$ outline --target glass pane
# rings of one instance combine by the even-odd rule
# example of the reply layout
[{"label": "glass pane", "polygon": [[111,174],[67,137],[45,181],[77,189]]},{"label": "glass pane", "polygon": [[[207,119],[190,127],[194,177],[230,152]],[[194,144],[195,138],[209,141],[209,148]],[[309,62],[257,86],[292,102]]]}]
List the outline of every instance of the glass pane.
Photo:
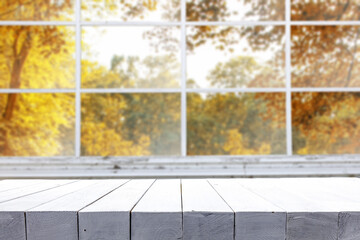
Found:
[{"label": "glass pane", "polygon": [[83,33],[82,76],[82,86],[88,88],[176,88],[180,86],[181,76],[180,51],[180,28],[176,27],[84,27]]},{"label": "glass pane", "polygon": [[116,93],[114,94],[82,94],[82,117],[81,146],[82,155],[89,156],[135,156],[158,155],[180,155],[180,94],[169,93],[133,94],[126,94]]},{"label": "glass pane", "polygon": [[284,27],[280,26],[246,26],[242,27],[226,26],[196,26],[187,28],[187,47],[188,51],[187,64],[187,88],[233,88],[256,87],[285,87],[285,50]]},{"label": "glass pane", "polygon": [[75,32],[73,27],[53,26],[0,26],[0,88],[74,88],[75,84]]},{"label": "glass pane", "polygon": [[69,156],[74,154],[74,146],[75,94],[67,93],[23,93],[19,94],[0,94],[0,156]]},{"label": "glass pane", "polygon": [[74,9],[74,4],[75,0],[53,0],[49,1],[39,0],[0,0],[0,20],[5,20],[12,21],[10,20],[33,21],[62,21],[75,20]]},{"label": "glass pane", "polygon": [[187,12],[187,21],[234,21],[249,20],[253,21],[262,20],[271,20],[275,21],[280,20],[284,20],[285,12],[285,0],[266,0],[268,1],[260,0],[187,0],[186,8]]},{"label": "glass pane", "polygon": [[308,1],[301,0],[291,0],[291,20],[298,20],[302,21],[306,20],[310,21],[323,20],[337,21],[346,20],[360,20],[360,10],[359,12],[360,4],[360,0],[306,0]]},{"label": "glass pane", "polygon": [[255,155],[284,154],[286,150],[285,109],[285,93],[235,93],[217,94],[189,93],[187,99],[187,143],[188,155]]},{"label": "glass pane", "polygon": [[142,20],[151,21],[180,21],[180,0],[101,0],[103,1],[95,0],[82,0],[82,12],[81,12],[83,20],[88,21],[144,21]]},{"label": "glass pane", "polygon": [[292,93],[292,109],[293,149],[295,154],[351,154],[360,153],[360,93],[356,92],[356,93],[316,92],[312,93]]},{"label": "glass pane", "polygon": [[360,41],[360,26],[292,26],[291,30],[292,34],[291,38],[292,42],[291,56],[292,66],[292,87],[360,87],[360,54],[358,54]]}]

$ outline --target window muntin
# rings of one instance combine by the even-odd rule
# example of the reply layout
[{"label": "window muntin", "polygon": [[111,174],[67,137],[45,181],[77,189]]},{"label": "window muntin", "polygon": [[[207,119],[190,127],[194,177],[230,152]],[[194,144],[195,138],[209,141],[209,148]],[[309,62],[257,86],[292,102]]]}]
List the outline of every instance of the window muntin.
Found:
[{"label": "window muntin", "polygon": [[[9,63],[7,55],[0,56],[1,61],[0,72],[8,71],[8,76],[0,81],[0,93],[6,95],[41,94],[68,94],[74,96],[75,106],[74,119],[67,122],[75,121],[75,134],[66,131],[66,136],[72,136],[75,147],[73,152],[60,150],[56,153],[49,151],[42,153],[34,151],[32,155],[45,156],[63,155],[84,156],[110,155],[123,156],[141,155],[152,156],[181,156],[206,155],[281,154],[290,156],[298,154],[330,154],[357,153],[357,140],[350,135],[339,136],[340,142],[334,146],[327,142],[319,141],[322,145],[315,148],[314,139],[320,136],[324,139],[330,136],[325,134],[319,127],[324,120],[328,121],[327,125],[330,130],[340,123],[345,127],[345,132],[358,133],[357,98],[357,78],[359,70],[357,31],[359,23],[358,12],[345,12],[359,5],[356,1],[349,1],[349,6],[340,18],[317,19],[313,18],[297,19],[293,16],[301,6],[301,1],[215,1],[226,6],[226,12],[214,13],[213,8],[205,9],[211,1],[156,1],[131,1],[125,8],[140,3],[139,14],[125,16],[115,8],[126,1],[98,1],[82,0],[82,6],[78,0],[74,2],[62,1],[70,4],[68,8],[75,9],[76,18],[69,18],[71,10],[67,13],[47,12],[47,18],[41,17],[37,11],[29,11],[26,19],[5,18],[0,21],[2,29],[29,28],[39,35],[39,29],[54,28],[57,35],[62,28],[69,33],[75,29],[76,39],[70,34],[60,43],[68,48],[66,62],[61,62],[61,68],[55,61],[53,66],[45,64],[44,56],[33,62],[34,69],[40,69],[36,77],[22,78],[20,88],[10,88],[9,83]],[[162,83],[153,84],[153,80],[137,77],[136,84],[118,84],[118,80],[103,65],[101,71],[97,71],[98,64],[86,66],[84,62],[97,60],[96,54],[104,52],[117,52],[110,40],[106,50],[96,49],[93,40],[97,37],[107,39],[100,34],[87,41],[86,31],[98,28],[114,31],[148,29],[142,36],[146,50],[155,56],[166,47],[176,45],[176,53],[168,52],[179,61],[180,66],[153,63],[154,68],[161,67],[170,74],[162,72],[161,76],[165,76]],[[268,137],[255,133],[253,138],[266,145],[262,148],[255,144],[248,152],[233,149],[223,141],[212,150],[191,147],[195,138],[192,132],[208,128],[206,120],[192,125],[191,117],[197,117],[209,113],[194,103],[194,99],[200,96],[204,102],[225,98],[232,95],[236,96],[239,108],[249,105],[249,111],[239,119],[233,119],[240,125],[243,118],[252,119],[256,122],[263,122],[265,126],[274,124],[278,126],[271,135],[274,142],[269,142]],[[231,60],[233,54],[245,57],[257,57],[260,61],[260,54],[268,44],[275,58],[268,67],[274,72],[262,75],[263,80],[256,84],[244,84],[230,76],[235,84],[201,84],[200,88],[194,88],[194,81],[191,81],[191,69],[207,72],[200,59],[196,61],[190,60],[192,54],[196,55],[205,44],[210,44],[209,50],[210,54],[201,56],[206,60],[212,56],[211,52],[219,51]],[[151,129],[147,132],[149,140],[161,135],[166,144],[177,147],[161,147],[158,140],[150,147],[139,153],[110,152],[118,146],[109,144],[104,149],[92,146],[97,137],[112,141],[105,136],[114,130],[115,126],[105,124],[110,131],[99,130],[108,114],[118,117],[118,123],[138,112],[144,112],[149,106],[153,119],[163,115],[176,117],[167,117],[159,122],[160,135],[156,135],[150,131],[155,122],[146,122],[144,128]],[[160,104],[154,99],[150,101],[150,105],[139,103],[139,110],[130,107],[126,113],[120,111],[120,107],[128,106],[125,100],[118,104],[118,96],[130,96],[145,99],[149,96],[171,96],[177,99],[174,103],[170,102],[168,108],[160,113],[156,111]],[[239,134],[243,134],[244,130],[225,129],[226,135],[219,128],[208,132],[200,132],[197,136],[208,141],[218,134],[220,138],[233,137],[239,140]],[[327,75],[335,79],[325,84],[318,78],[309,82],[304,81],[304,75],[309,73],[310,69],[317,70],[327,69],[335,72]],[[318,48],[308,47],[315,42],[324,43],[324,37],[329,38],[340,37],[346,43],[352,44],[349,48],[340,50],[336,47],[324,47],[321,43]],[[248,42],[239,51],[231,50],[234,37],[231,32],[223,29],[242,29],[239,35]],[[351,70],[352,79],[350,84],[346,84],[344,77],[337,75],[334,69],[344,69]],[[311,104],[317,94],[324,99],[333,99],[334,106]],[[314,5],[315,12],[327,12],[321,7],[333,1],[304,1]],[[12,124],[21,130],[26,121],[10,122],[2,117],[0,121],[0,127]],[[230,16],[227,11],[233,8],[231,4],[238,4],[240,9],[245,9],[239,16]],[[142,142],[142,147],[151,145],[141,137],[142,131],[134,129],[140,134],[127,141]],[[218,109],[216,116],[226,115],[218,107],[226,109],[227,105],[216,101],[214,110]],[[132,36],[119,31],[115,40],[120,43],[126,37],[131,42]],[[53,59],[64,46],[51,45],[53,49],[48,57]],[[13,32],[5,31],[4,44],[13,39]],[[265,38],[253,29],[269,29]],[[4,110],[7,104],[7,97],[2,97],[0,109]],[[165,13],[163,7],[168,3],[176,7]],[[251,103],[238,96],[252,96],[256,100]],[[83,150],[86,141],[97,151]],[[304,48],[298,48],[298,40],[308,41]],[[234,65],[223,63],[225,74]],[[312,105],[318,108],[309,115],[305,115]],[[43,101],[36,106],[47,108],[49,102]],[[176,74],[177,84],[169,84],[168,79],[173,79]],[[65,133],[59,125],[57,139]],[[249,143],[243,141],[236,145],[239,149]],[[149,74],[140,67],[136,67],[144,76]],[[222,79],[217,75],[223,71],[213,71],[215,75],[214,79]],[[99,116],[95,116],[96,111],[90,110],[98,105]],[[62,146],[63,142],[58,142],[62,149],[68,149],[70,145]],[[141,122],[146,121],[145,115],[138,116]],[[342,62],[337,59],[344,59],[342,68],[335,68]],[[31,141],[24,132],[24,142]],[[17,102],[14,109],[20,108],[22,102]],[[62,105],[61,102],[52,105],[51,114],[56,105]],[[235,69],[241,73],[240,69],[235,61]],[[331,28],[339,35],[331,35]],[[92,8],[97,3],[106,5]],[[65,85],[59,79],[67,79]],[[98,132],[89,134],[92,128]],[[125,68],[126,75],[132,73]],[[166,133],[179,132],[170,136]],[[308,63],[309,59],[313,59],[313,64]],[[192,3],[199,5],[193,9]],[[21,76],[27,76],[25,72],[21,72]],[[308,122],[298,122],[307,118]],[[52,118],[46,113],[42,116]],[[37,44],[33,44],[32,48],[36,49]],[[322,109],[331,109],[324,113]],[[352,55],[353,64],[349,61]],[[223,11],[221,7],[215,11]],[[254,97],[261,95],[262,99]],[[119,106],[115,112],[114,106]],[[33,145],[24,143],[27,147]],[[309,146],[305,151],[303,146]],[[76,72],[75,83],[73,76]],[[111,63],[111,56],[107,61]],[[224,147],[230,151],[225,152]],[[26,5],[19,8],[25,9]],[[86,41],[90,42],[87,47]]]}]

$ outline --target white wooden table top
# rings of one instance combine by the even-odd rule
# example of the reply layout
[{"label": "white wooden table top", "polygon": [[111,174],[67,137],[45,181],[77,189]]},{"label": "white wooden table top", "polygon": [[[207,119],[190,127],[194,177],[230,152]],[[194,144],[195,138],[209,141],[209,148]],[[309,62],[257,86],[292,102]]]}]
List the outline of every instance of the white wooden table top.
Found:
[{"label": "white wooden table top", "polygon": [[104,240],[190,239],[203,240],[286,240],[360,240],[360,178],[264,178],[260,179],[147,179],[89,180],[0,180],[0,240],[76,240],[81,239]]}]

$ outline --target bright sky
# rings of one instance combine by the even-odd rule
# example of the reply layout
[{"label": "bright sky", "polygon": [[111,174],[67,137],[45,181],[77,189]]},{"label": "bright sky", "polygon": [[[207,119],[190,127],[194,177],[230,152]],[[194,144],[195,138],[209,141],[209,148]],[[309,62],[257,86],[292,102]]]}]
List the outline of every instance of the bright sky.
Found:
[{"label": "bright sky", "polygon": [[[90,51],[83,51],[83,58],[90,59],[98,62],[102,65],[110,68],[111,59],[114,55],[131,56],[137,56],[142,59],[149,55],[154,56],[167,54],[166,50],[160,50],[156,52],[154,47],[150,46],[151,40],[144,38],[144,33],[153,30],[155,27],[125,26],[116,27],[111,26],[109,27],[85,27],[84,40]],[[195,49],[194,54],[187,55],[187,78],[195,79],[196,83],[201,87],[206,88],[210,87],[206,79],[209,72],[220,62],[225,62],[236,56],[253,56],[259,64],[263,63],[271,59],[274,55],[274,51],[271,50],[254,52],[249,50],[244,53],[244,48],[248,47],[247,41],[244,39],[237,44],[233,46],[235,52],[222,51],[218,50],[209,42]],[[180,37],[181,33],[179,27],[173,27],[172,36],[180,41]],[[181,55],[180,50],[177,53],[179,63]]]}]

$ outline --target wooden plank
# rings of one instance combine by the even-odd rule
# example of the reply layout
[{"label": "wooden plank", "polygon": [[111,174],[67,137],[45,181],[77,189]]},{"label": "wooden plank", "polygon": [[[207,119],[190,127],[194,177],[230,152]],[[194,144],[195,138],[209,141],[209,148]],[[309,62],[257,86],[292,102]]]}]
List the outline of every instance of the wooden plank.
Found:
[{"label": "wooden plank", "polygon": [[25,187],[41,183],[41,182],[45,180],[4,180],[0,181],[0,192],[3,192],[8,191],[14,189],[21,188],[25,188]]},{"label": "wooden plank", "polygon": [[339,214],[339,220],[338,227],[339,225],[338,234],[338,240],[359,240],[360,238],[360,213],[358,212],[342,212],[340,213]]},{"label": "wooden plank", "polygon": [[270,179],[249,181],[247,180],[242,180],[245,187],[249,187],[263,197],[271,201],[275,204],[283,208],[288,212],[287,216],[287,239],[294,240],[304,240],[317,239],[321,240],[338,238],[338,220],[340,212],[353,209],[355,211],[360,210],[360,205],[358,201],[345,198],[343,195],[326,185],[321,183],[321,179],[312,178],[308,179]]},{"label": "wooden plank", "polygon": [[94,203],[83,209],[79,213],[79,228],[80,240],[101,239],[122,240],[126,240],[130,239],[130,214],[131,210],[153,183],[156,180],[132,180]]},{"label": "wooden plank", "polygon": [[26,239],[25,226],[25,212],[30,209],[75,191],[95,183],[94,181],[78,181],[47,190],[12,200],[0,204],[0,239],[24,240]]},{"label": "wooden plank", "polygon": [[272,240],[286,239],[286,212],[282,209],[259,196],[244,188],[237,182],[232,179],[213,179],[208,180],[218,193],[235,212],[235,240],[257,240],[261,239]]},{"label": "wooden plank", "polygon": [[[339,214],[339,218],[338,227],[339,225],[338,234],[338,240],[356,240],[360,239],[360,211],[354,212],[354,210],[341,211]],[[327,178],[325,179],[321,179],[321,181],[334,191],[342,195],[344,198],[349,199],[356,201],[360,201],[360,178]]]},{"label": "wooden plank", "polygon": [[78,229],[77,224],[78,220],[77,213],[83,208],[94,202],[123,184],[128,180],[102,180],[96,184],[59,198],[55,200],[39,206],[26,212],[27,240],[78,240]]},{"label": "wooden plank", "polygon": [[186,240],[190,239],[205,240],[229,240],[234,238],[234,213],[232,210],[217,193],[206,180],[200,179],[194,180],[193,179],[182,180],[183,217],[183,239]]},{"label": "wooden plank", "polygon": [[[282,188],[292,189],[289,191],[300,191],[302,195],[315,201],[322,203],[327,208],[339,213],[338,220],[338,240],[347,239],[360,239],[359,223],[360,223],[360,179],[342,178],[329,178],[325,179],[321,178],[312,178],[310,179],[299,179],[297,180],[291,179],[281,184]],[[297,187],[292,187],[295,183]]]},{"label": "wooden plank", "polygon": [[[242,185],[244,187],[252,191],[267,200],[287,211],[287,227],[286,231],[287,233],[286,240],[329,240],[336,239],[337,235],[337,222],[338,214],[336,211],[330,210],[321,203],[305,196],[300,192],[287,191],[289,190],[280,187],[281,183],[279,179],[246,179],[238,180]],[[285,182],[288,179],[284,179]]]},{"label": "wooden plank", "polygon": [[182,239],[182,219],[181,196],[180,180],[176,179],[172,179],[168,180],[157,180],[133,209],[131,215],[131,240],[145,240],[154,239],[158,240],[169,239]]},{"label": "wooden plank", "polygon": [[28,186],[24,188],[16,188],[8,191],[0,192],[0,203],[12,200],[21,197],[43,191],[63,185],[68,184],[75,181],[76,180],[45,180],[47,181],[42,181],[38,184]]}]

